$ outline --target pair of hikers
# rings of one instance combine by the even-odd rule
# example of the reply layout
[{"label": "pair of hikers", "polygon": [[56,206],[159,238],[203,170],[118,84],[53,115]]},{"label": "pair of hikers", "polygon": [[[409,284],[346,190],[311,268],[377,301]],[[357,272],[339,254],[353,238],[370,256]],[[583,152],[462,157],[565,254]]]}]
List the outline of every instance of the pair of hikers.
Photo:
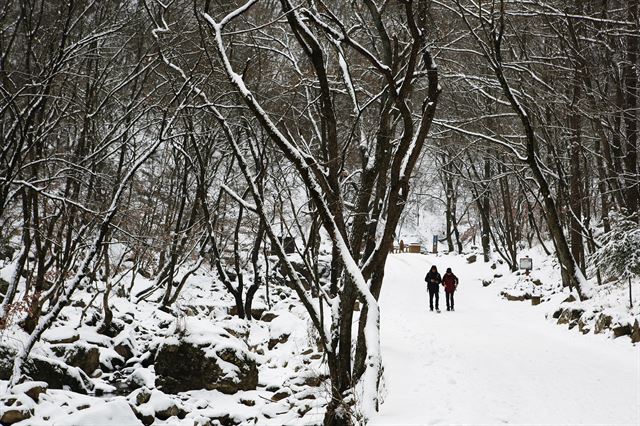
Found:
[{"label": "pair of hikers", "polygon": [[435,265],[433,265],[425,278],[428,286],[430,310],[433,311],[434,309],[433,299],[435,298],[435,308],[437,312],[440,312],[439,307],[439,287],[442,283],[445,291],[447,311],[454,311],[454,293],[457,287],[459,280],[452,272],[451,268],[447,268],[445,275],[443,277],[439,274]]}]

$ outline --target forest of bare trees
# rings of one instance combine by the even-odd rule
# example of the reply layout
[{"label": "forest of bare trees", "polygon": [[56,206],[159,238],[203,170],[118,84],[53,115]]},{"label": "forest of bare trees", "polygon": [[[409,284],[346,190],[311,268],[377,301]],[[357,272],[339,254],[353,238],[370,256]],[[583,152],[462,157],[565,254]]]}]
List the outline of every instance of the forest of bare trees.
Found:
[{"label": "forest of bare trees", "polygon": [[[610,257],[600,252],[602,236],[638,226],[640,203],[638,156],[638,64],[640,28],[638,1],[486,0],[309,1],[109,0],[6,0],[0,6],[0,256],[15,263],[14,273],[1,290],[0,329],[18,323],[31,337],[14,362],[12,384],[20,382],[22,363],[80,286],[97,286],[96,305],[101,308],[100,333],[112,333],[111,296],[116,293],[133,301],[148,300],[171,314],[189,277],[204,266],[213,269],[235,301],[237,315],[251,321],[253,297],[269,285],[275,267],[304,305],[327,360],[332,393],[324,424],[349,424],[354,389],[359,389],[364,418],[377,410],[382,364],[380,353],[378,304],[387,256],[393,249],[399,224],[426,200],[411,194],[433,191],[446,222],[445,243],[449,251],[462,251],[463,233],[473,227],[486,262],[495,254],[515,271],[522,246],[540,244],[559,261],[563,283],[584,299],[590,298],[592,277],[605,286]],[[154,285],[132,293],[135,276],[150,278]],[[125,252],[126,266],[109,255],[115,244]],[[420,180],[424,173],[434,173],[437,191]],[[294,237],[298,261],[292,262],[287,237]]]}]

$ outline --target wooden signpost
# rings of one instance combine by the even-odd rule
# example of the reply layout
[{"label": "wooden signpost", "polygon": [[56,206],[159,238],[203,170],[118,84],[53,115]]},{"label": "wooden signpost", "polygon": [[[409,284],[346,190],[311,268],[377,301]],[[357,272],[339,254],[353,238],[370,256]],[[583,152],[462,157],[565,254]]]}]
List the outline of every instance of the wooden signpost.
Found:
[{"label": "wooden signpost", "polygon": [[533,268],[533,261],[530,257],[526,256],[525,257],[520,259],[520,269],[524,269],[525,271],[525,275],[527,275],[528,276],[530,272]]}]

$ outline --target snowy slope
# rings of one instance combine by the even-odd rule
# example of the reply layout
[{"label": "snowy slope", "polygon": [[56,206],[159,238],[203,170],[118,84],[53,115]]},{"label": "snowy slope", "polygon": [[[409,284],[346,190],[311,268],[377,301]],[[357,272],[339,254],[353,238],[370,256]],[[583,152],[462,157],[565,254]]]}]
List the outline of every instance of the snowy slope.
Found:
[{"label": "snowy slope", "polygon": [[[631,345],[628,338],[612,340],[599,335],[581,335],[546,321],[544,304],[533,307],[527,302],[509,302],[499,297],[500,281],[483,289],[480,279],[492,275],[493,271],[480,262],[468,265],[464,257],[448,256],[397,254],[389,258],[381,299],[381,330],[387,397],[378,416],[370,424],[547,424],[640,425],[640,347]],[[431,264],[437,265],[440,272],[451,266],[461,281],[456,297],[456,311],[447,313],[441,291],[441,314],[429,312],[424,276]]]}]

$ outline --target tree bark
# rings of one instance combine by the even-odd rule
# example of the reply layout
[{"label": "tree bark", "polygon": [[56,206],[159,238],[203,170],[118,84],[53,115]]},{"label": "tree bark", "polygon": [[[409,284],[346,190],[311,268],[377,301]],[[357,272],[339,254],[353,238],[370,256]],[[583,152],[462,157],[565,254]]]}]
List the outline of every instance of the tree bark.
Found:
[{"label": "tree bark", "polygon": [[631,28],[627,37],[627,56],[623,66],[623,75],[625,94],[625,106],[623,115],[624,119],[626,139],[626,153],[624,157],[625,171],[626,201],[628,212],[635,216],[636,220],[640,222],[640,180],[638,172],[638,125],[637,121],[638,95],[638,77],[637,73],[638,59],[638,49],[639,45],[638,38],[638,0],[628,0],[627,9],[628,21],[634,23]]}]

